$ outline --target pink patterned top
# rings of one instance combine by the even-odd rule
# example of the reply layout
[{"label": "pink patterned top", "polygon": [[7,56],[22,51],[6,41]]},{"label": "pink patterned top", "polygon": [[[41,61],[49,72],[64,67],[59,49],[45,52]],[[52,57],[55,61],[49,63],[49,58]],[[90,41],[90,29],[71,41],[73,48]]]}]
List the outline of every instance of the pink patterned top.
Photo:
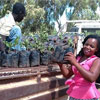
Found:
[{"label": "pink patterned top", "polygon": [[[72,69],[75,75],[72,79],[67,80],[65,83],[67,85],[69,85],[69,88],[66,93],[70,96],[77,99],[86,99],[99,98],[100,96],[100,92],[96,89],[95,82],[92,83],[84,79],[77,69],[76,70],[75,66],[72,66]],[[90,57],[84,61],[79,64],[83,66],[82,67],[86,69],[86,70],[90,70],[91,67],[94,60],[97,59],[97,56],[94,55]],[[81,57],[79,57],[78,56],[77,61],[79,61]]]}]

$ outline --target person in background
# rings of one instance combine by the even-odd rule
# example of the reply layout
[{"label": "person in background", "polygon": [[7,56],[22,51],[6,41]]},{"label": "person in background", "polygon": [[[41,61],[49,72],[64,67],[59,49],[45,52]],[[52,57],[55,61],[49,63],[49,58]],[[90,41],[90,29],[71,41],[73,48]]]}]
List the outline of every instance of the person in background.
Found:
[{"label": "person in background", "polygon": [[21,49],[21,45],[22,35],[21,28],[15,23],[17,22],[21,22],[25,16],[26,15],[26,11],[24,5],[21,3],[18,2],[14,4],[13,7],[12,12],[6,15],[2,18],[1,17],[0,24],[0,33],[2,37],[6,37],[6,39],[5,40],[12,43],[13,44],[14,44],[16,39],[18,39],[18,43],[11,48],[11,49],[18,50],[19,50],[19,51],[23,49],[22,47]]},{"label": "person in background", "polygon": [[83,47],[77,56],[75,57],[73,53],[69,52],[65,55],[64,59],[66,62],[66,60],[70,61],[71,66],[67,67],[67,65],[58,63],[59,66],[63,75],[65,76],[63,77],[70,78],[64,83],[69,86],[69,87],[66,93],[69,95],[69,100],[99,100],[100,94],[100,93],[97,89],[95,85],[95,81],[96,81],[100,73],[100,57],[99,59],[100,55],[100,37],[97,35],[89,35],[84,39],[83,43]]}]

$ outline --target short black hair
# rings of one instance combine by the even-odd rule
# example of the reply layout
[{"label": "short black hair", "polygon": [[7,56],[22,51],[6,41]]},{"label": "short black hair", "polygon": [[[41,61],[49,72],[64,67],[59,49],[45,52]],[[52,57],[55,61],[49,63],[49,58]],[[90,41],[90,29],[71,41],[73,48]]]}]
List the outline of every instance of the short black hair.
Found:
[{"label": "short black hair", "polygon": [[26,15],[26,11],[24,5],[22,3],[16,2],[13,6],[12,14],[13,13],[18,15],[22,14]]},{"label": "short black hair", "polygon": [[[99,57],[100,57],[100,36],[96,34],[91,34],[86,37],[85,38],[83,42],[83,46],[84,45],[86,41],[90,38],[96,39],[98,43],[97,45],[98,49],[98,51],[94,54]],[[79,56],[83,56],[84,55],[83,50],[83,48],[82,48],[78,55]]]}]

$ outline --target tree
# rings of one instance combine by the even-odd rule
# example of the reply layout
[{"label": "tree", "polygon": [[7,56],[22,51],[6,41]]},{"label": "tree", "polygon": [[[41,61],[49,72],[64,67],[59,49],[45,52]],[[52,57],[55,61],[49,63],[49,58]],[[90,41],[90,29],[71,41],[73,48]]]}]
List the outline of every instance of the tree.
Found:
[{"label": "tree", "polygon": [[[0,3],[1,7],[0,14],[1,16],[0,17],[4,16],[5,14],[12,10],[12,7],[15,2],[20,2],[24,4],[25,5],[27,14],[25,18],[20,24],[20,25],[22,28],[23,33],[25,34],[34,33],[32,34],[40,32],[41,29],[40,26],[45,26],[45,30],[50,34],[52,33],[52,30],[54,30],[54,27],[48,23],[45,19],[45,12],[44,8],[42,8],[36,4],[36,0],[1,0]],[[48,28],[48,32],[47,30]]]},{"label": "tree", "polygon": [[[64,12],[65,11],[66,11],[66,15],[67,19],[71,20],[74,19],[76,20],[81,19],[88,19],[86,20],[90,19],[93,20],[91,19],[95,19],[99,18],[96,14],[95,12],[97,8],[97,4],[100,4],[100,0],[80,0],[82,1],[78,0],[37,0],[37,3],[38,5],[46,10],[46,18],[49,23],[51,23],[51,20],[54,24],[55,20],[58,24],[58,28],[61,29],[62,26],[60,20],[59,20],[62,15]],[[71,11],[68,11],[69,10]]]},{"label": "tree", "polygon": [[37,0],[32,1],[34,0],[26,0],[25,5],[26,3],[26,9],[27,15],[24,20],[22,28],[24,30],[23,33],[27,34],[32,33],[32,34],[41,32],[41,26],[45,27],[44,26],[46,27],[42,29],[44,29],[44,31],[45,31],[49,34],[53,33],[52,32],[53,29],[54,31],[54,27],[48,23],[45,19],[45,12],[44,8],[42,8],[38,5],[37,4]]},{"label": "tree", "polygon": [[50,34],[52,34],[54,31],[55,22],[58,23],[58,27],[62,32],[61,27],[62,29],[62,23],[60,19],[63,14],[65,13],[66,17],[65,24],[66,22],[66,20],[70,20],[85,19],[99,19],[95,12],[97,8],[98,5],[100,5],[100,0],[69,0],[0,0],[0,17],[4,16],[8,11],[11,11],[12,7],[15,2],[21,2],[26,6],[27,14],[27,15],[21,24],[21,26],[24,34],[25,33],[36,33],[40,32],[40,26],[46,27],[44,29]]}]

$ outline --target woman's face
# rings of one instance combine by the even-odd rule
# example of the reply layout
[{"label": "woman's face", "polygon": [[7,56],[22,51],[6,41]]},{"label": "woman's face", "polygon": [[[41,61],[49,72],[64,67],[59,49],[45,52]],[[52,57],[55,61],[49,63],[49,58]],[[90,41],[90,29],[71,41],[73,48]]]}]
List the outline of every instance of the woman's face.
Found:
[{"label": "woman's face", "polygon": [[97,40],[93,38],[89,38],[85,43],[83,46],[83,51],[85,56],[91,56],[95,54],[95,51],[96,53],[98,49],[97,44],[98,46],[98,41]]}]

